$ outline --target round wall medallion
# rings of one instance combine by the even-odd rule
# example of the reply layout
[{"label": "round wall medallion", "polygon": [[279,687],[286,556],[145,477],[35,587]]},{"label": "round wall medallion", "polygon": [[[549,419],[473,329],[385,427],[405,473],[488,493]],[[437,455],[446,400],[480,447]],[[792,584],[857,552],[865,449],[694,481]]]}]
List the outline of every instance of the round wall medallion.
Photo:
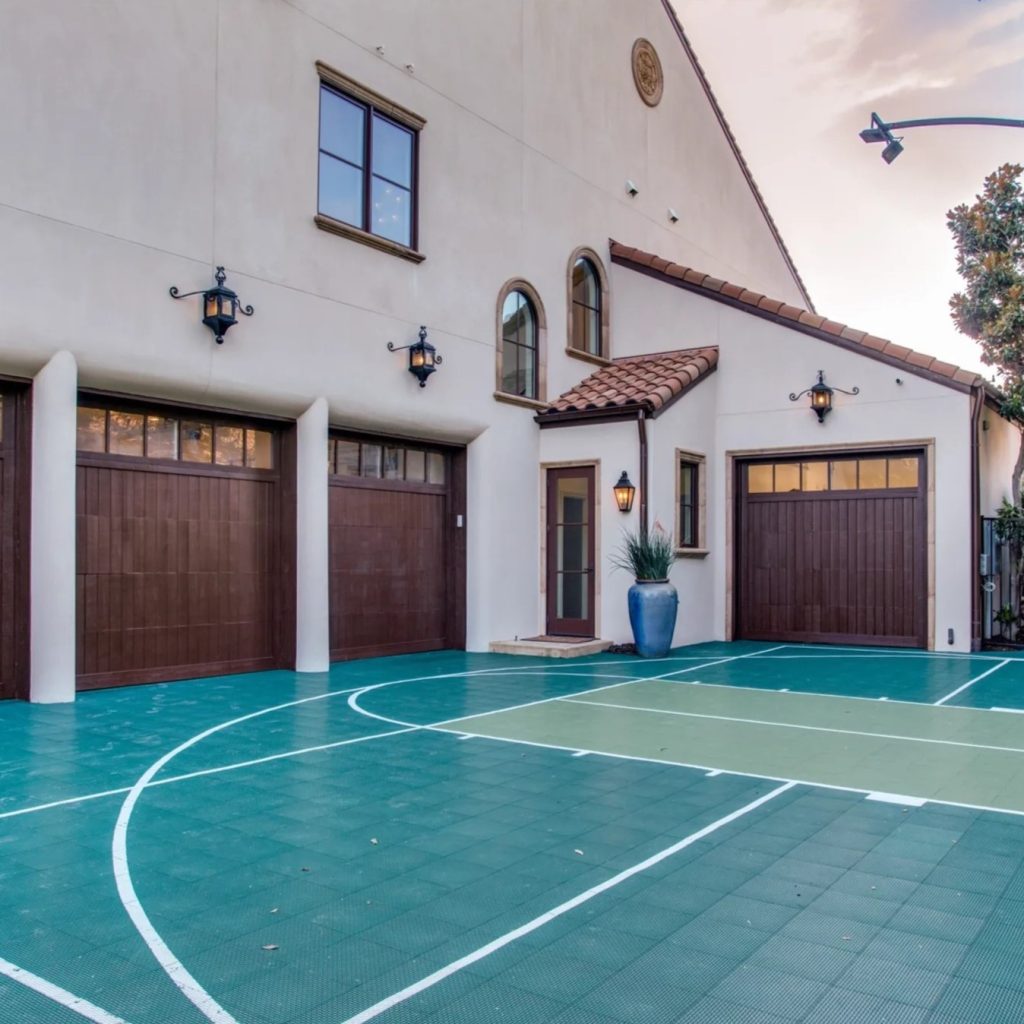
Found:
[{"label": "round wall medallion", "polygon": [[640,38],[635,41],[632,50],[632,68],[635,85],[643,101],[651,107],[656,106],[662,98],[664,81],[661,63],[656,51],[648,40]]}]

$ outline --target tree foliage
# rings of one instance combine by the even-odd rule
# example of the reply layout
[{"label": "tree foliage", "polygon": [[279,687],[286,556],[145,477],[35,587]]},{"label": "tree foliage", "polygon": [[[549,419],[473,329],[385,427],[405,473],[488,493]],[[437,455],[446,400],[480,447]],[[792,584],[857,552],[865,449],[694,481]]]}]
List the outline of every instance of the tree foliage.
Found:
[{"label": "tree foliage", "polygon": [[1007,163],[985,178],[983,189],[972,205],[961,204],[947,213],[947,223],[955,242],[958,271],[964,282],[964,289],[949,299],[952,317],[959,331],[980,342],[982,362],[996,369],[999,383],[1005,397],[1003,414],[1019,423],[1024,422],[1024,185],[1021,180],[1024,166]]}]

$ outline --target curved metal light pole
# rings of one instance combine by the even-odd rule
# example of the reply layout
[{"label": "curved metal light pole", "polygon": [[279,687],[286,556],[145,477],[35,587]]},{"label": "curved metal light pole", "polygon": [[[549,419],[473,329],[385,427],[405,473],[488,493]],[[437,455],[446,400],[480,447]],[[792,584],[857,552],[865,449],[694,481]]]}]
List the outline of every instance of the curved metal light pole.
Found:
[{"label": "curved metal light pole", "polygon": [[1024,128],[1024,120],[986,117],[949,117],[917,119],[889,122],[884,122],[876,112],[871,113],[871,127],[860,131],[860,138],[866,143],[886,143],[881,157],[890,165],[903,150],[902,136],[898,137],[893,134],[893,130],[925,126],[948,125],[981,125]]}]

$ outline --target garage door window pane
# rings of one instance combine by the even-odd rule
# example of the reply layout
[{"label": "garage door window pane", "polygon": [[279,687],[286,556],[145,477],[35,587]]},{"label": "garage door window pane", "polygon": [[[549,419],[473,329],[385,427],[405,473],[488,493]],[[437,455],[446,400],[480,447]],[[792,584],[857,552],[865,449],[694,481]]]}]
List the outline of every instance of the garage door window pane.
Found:
[{"label": "garage door window pane", "polygon": [[752,465],[748,467],[748,493],[771,493],[773,489],[773,467],[770,463],[766,465]]},{"label": "garage door window pane", "polygon": [[823,461],[802,464],[802,490],[807,491],[824,491],[828,489],[828,463]]},{"label": "garage door window pane", "polygon": [[77,411],[77,447],[79,451],[94,452],[105,452],[106,411],[102,409],[86,408],[79,407]]},{"label": "garage door window pane", "polygon": [[363,444],[362,447],[362,477],[381,478],[382,449],[380,445]]},{"label": "garage door window pane", "polygon": [[413,449],[406,451],[406,471],[405,480],[412,482],[424,482],[426,471],[426,453],[422,451]]},{"label": "garage door window pane", "polygon": [[213,436],[211,425],[199,422],[183,421],[181,425],[181,432],[180,439],[182,460],[201,463],[210,463],[212,459]]},{"label": "garage door window pane", "polygon": [[269,431],[246,429],[246,446],[245,463],[247,467],[258,469],[271,469],[273,465],[272,442],[272,436]]},{"label": "garage door window pane", "polygon": [[337,440],[334,472],[338,475],[345,476],[359,476],[359,443],[345,440]]},{"label": "garage door window pane", "polygon": [[783,493],[799,491],[801,487],[800,470],[800,464],[776,464],[775,469],[775,493]]},{"label": "garage door window pane", "polygon": [[441,453],[435,452],[429,452],[427,459],[427,477],[429,483],[441,485],[445,484],[445,458]]},{"label": "garage door window pane", "polygon": [[156,416],[146,416],[146,455],[151,458],[177,459],[178,453],[178,423],[176,419],[170,417]]},{"label": "garage door window pane", "polygon": [[859,486],[860,490],[869,489],[884,489],[886,485],[886,459],[861,459],[859,463]]},{"label": "garage door window pane", "polygon": [[396,480],[400,480],[404,478],[404,448],[384,448],[383,473],[385,479]]},{"label": "garage door window pane", "polygon": [[836,490],[855,490],[857,486],[857,462],[853,460],[842,460],[831,462],[831,489]]},{"label": "garage door window pane", "polygon": [[216,430],[215,461],[218,465],[239,466],[244,465],[244,432],[242,428],[217,425]]},{"label": "garage door window pane", "polygon": [[918,472],[919,460],[915,457],[908,458],[893,458],[888,460],[889,482],[889,488],[916,488],[918,484]]},{"label": "garage door window pane", "polygon": [[113,454],[136,456],[143,456],[143,441],[144,419],[143,414],[120,412],[111,410],[109,414],[109,446],[108,451]]}]

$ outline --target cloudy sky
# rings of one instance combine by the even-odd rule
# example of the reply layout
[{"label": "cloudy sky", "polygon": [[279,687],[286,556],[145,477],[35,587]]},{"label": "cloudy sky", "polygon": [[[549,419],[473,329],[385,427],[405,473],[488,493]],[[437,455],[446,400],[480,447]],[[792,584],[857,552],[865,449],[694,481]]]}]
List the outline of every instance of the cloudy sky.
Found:
[{"label": "cloudy sky", "polygon": [[971,368],[981,368],[976,346],[952,327],[946,302],[959,285],[945,212],[960,201],[972,202],[986,174],[1005,161],[1024,163],[1024,128],[936,127],[905,130],[905,152],[889,167],[880,159],[881,146],[867,146],[857,136],[875,110],[885,120],[967,115],[1024,118],[1024,0],[672,0],[818,310],[822,314]]}]

